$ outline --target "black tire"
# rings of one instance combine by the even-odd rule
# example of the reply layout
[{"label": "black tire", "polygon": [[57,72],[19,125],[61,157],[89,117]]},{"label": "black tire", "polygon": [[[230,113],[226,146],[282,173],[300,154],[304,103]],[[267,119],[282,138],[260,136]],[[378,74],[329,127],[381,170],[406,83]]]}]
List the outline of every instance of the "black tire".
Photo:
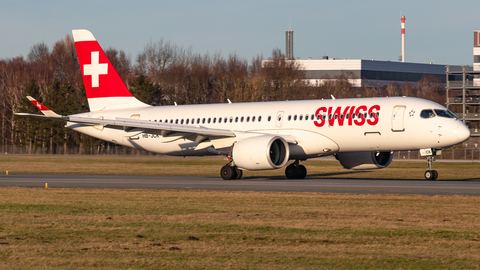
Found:
[{"label": "black tire", "polygon": [[243,171],[240,169],[239,169],[235,166],[236,175],[235,179],[239,180],[240,179],[241,179],[243,175]]},{"label": "black tire", "polygon": [[298,172],[298,168],[294,165],[296,164],[291,164],[287,166],[285,170],[285,174],[288,179],[296,179],[299,171]]},{"label": "black tire", "polygon": [[433,171],[429,170],[428,169],[425,173],[425,178],[428,180],[434,180],[434,175]]},{"label": "black tire", "polygon": [[298,167],[298,172],[297,179],[305,179],[307,174],[307,171],[305,167],[306,166],[300,165]]},{"label": "black tire", "polygon": [[235,179],[236,175],[236,172],[234,167],[227,165],[226,165],[221,168],[221,175],[222,179],[226,180],[230,180]]},{"label": "black tire", "polygon": [[431,180],[436,180],[438,177],[438,172],[436,170],[432,170],[432,172],[434,175],[433,179]]}]

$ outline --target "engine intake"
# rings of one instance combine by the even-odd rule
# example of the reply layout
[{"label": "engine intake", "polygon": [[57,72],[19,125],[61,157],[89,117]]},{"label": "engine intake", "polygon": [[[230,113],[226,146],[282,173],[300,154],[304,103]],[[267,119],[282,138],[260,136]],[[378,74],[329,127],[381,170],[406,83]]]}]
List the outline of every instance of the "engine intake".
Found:
[{"label": "engine intake", "polygon": [[261,135],[259,136],[253,137],[238,141],[234,146],[232,152],[232,156],[236,166],[244,170],[260,170],[277,169],[283,167],[288,162],[290,153],[288,143],[282,137],[276,136]]},{"label": "engine intake", "polygon": [[343,153],[337,153],[336,157],[340,162],[343,167],[347,169],[357,170],[380,169],[389,166],[393,158],[393,152],[345,152]]}]

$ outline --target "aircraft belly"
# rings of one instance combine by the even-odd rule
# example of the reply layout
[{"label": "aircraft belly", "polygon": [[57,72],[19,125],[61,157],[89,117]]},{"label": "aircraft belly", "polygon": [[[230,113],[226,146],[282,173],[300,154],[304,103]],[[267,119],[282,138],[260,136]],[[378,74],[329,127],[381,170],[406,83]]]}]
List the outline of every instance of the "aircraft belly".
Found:
[{"label": "aircraft belly", "polygon": [[161,154],[181,156],[200,155],[210,155],[205,149],[199,151],[195,151],[195,147],[198,145],[196,142],[183,138],[172,141],[170,137],[164,137],[160,135],[143,133],[132,137],[125,137],[125,131],[106,127],[102,129],[99,129],[93,126],[67,122],[67,127],[71,129],[90,136],[110,142],[126,146],[153,152]]},{"label": "aircraft belly", "polygon": [[303,130],[292,130],[291,134],[295,139],[298,143],[296,145],[292,144],[290,146],[290,155],[291,159],[298,159],[316,157],[330,155],[333,153],[338,152],[339,146],[334,141],[327,137],[323,135],[316,133]]}]

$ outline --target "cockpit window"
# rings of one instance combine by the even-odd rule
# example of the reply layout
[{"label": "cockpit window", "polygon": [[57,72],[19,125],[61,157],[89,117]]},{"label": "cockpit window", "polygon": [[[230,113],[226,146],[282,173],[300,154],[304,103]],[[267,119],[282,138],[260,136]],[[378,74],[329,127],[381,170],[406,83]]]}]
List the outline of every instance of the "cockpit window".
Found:
[{"label": "cockpit window", "polygon": [[436,112],[437,116],[441,117],[450,118],[457,118],[451,111],[447,110],[443,110],[435,109],[435,114]]},{"label": "cockpit window", "polygon": [[428,109],[424,110],[423,110],[420,115],[422,119],[423,118],[430,118],[435,117],[435,115],[433,111],[434,110]]}]

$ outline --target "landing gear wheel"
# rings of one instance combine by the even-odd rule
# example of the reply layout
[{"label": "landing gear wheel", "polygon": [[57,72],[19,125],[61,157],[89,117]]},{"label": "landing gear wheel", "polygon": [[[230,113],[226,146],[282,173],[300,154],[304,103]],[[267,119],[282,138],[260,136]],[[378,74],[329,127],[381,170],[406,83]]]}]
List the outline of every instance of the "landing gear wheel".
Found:
[{"label": "landing gear wheel", "polygon": [[298,170],[294,163],[293,163],[289,165],[288,165],[285,170],[285,174],[288,179],[296,179],[298,174]]},{"label": "landing gear wheel", "polygon": [[298,167],[298,172],[297,179],[305,179],[306,175],[307,175],[307,171],[305,167],[306,166],[300,165]]},{"label": "landing gear wheel", "polygon": [[427,159],[427,169],[428,169],[425,173],[425,178],[428,180],[436,180],[438,177],[438,173],[436,170],[432,170],[432,162],[435,161],[434,157],[432,156],[428,156]]},{"label": "landing gear wheel", "polygon": [[303,179],[306,177],[307,173],[306,167],[302,165],[298,165],[298,161],[295,162],[287,166],[285,170],[285,174],[288,179]]},{"label": "landing gear wheel", "polygon": [[428,180],[436,180],[438,176],[438,172],[435,170],[427,170],[425,173],[425,178]]},{"label": "landing gear wheel", "polygon": [[240,179],[241,179],[243,175],[243,171],[239,169],[235,166],[236,175],[235,179],[239,180]]},{"label": "landing gear wheel", "polygon": [[236,171],[234,167],[227,164],[221,168],[221,175],[222,179],[227,180],[231,180],[236,178]]}]

